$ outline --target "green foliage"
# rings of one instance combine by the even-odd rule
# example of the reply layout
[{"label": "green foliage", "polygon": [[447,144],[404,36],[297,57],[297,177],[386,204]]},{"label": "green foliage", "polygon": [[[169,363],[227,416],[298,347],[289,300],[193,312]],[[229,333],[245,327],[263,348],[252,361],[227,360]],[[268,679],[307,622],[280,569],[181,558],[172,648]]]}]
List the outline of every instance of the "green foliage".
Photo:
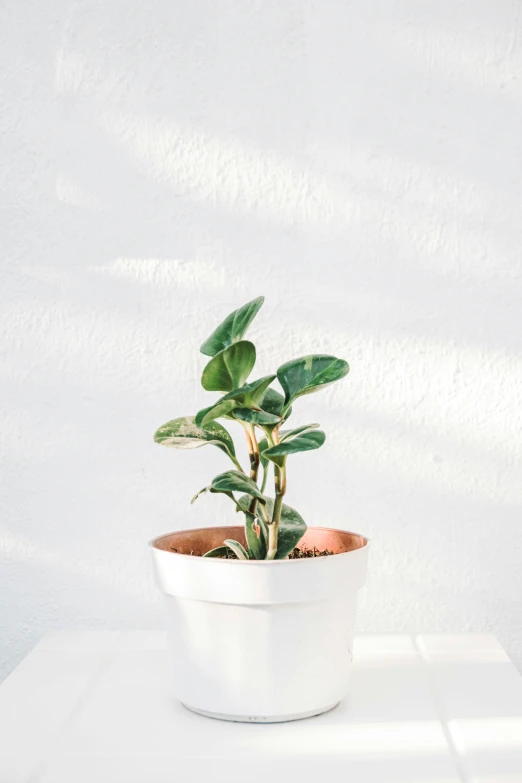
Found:
[{"label": "green foliage", "polygon": [[[290,438],[294,438],[299,435],[319,427],[320,425],[316,423],[305,425],[303,425],[297,428],[290,430],[283,430],[279,432],[280,443],[284,442]],[[267,438],[260,440],[258,444],[262,465],[266,466],[269,460],[265,453],[269,446]],[[301,450],[311,450],[309,449],[298,449]],[[315,446],[313,448],[317,448],[320,446]],[[324,443],[324,436],[323,441]]]},{"label": "green foliage", "polygon": [[203,370],[201,382],[204,389],[208,391],[222,391],[229,392],[244,384],[254,366],[256,359],[256,352],[255,347],[250,341],[240,341],[217,353],[208,363]]},{"label": "green foliage", "polygon": [[220,546],[206,552],[202,557],[215,558],[227,558],[228,554],[228,546]]},{"label": "green foliage", "polygon": [[223,542],[236,556],[240,560],[249,560],[249,555],[241,544],[241,543],[231,539],[228,539]]},{"label": "green foliage", "polygon": [[249,558],[259,560],[265,559],[266,553],[266,544],[256,530],[256,520],[255,515],[249,512],[247,507],[245,510],[245,533],[248,549]]},{"label": "green foliage", "polygon": [[281,466],[284,459],[291,454],[317,449],[322,446],[325,440],[325,433],[320,430],[312,430],[299,433],[283,441],[278,444],[266,449],[262,453],[263,457],[272,461],[277,465]]},{"label": "green foliage", "polygon": [[215,330],[207,340],[202,345],[200,349],[201,353],[212,357],[224,349],[241,339],[245,334],[249,326],[264,302],[264,297],[260,296],[231,313]]},{"label": "green foliage", "polygon": [[[281,393],[274,389],[268,387],[260,403],[261,409],[278,417],[282,416],[285,403],[285,398]],[[285,419],[289,417],[291,413],[291,408],[287,411]]]},{"label": "green foliage", "polygon": [[264,411],[253,410],[248,408],[239,408],[233,411],[232,418],[257,425],[267,425],[273,427],[280,421],[280,418]]},{"label": "green foliage", "polygon": [[254,481],[243,473],[238,471],[228,471],[218,475],[213,479],[211,484],[198,492],[192,499],[192,504],[201,494],[205,494],[208,490],[212,493],[221,493],[229,495],[236,491],[244,493],[256,498],[262,503],[266,503],[266,498],[259,490],[255,481]]},{"label": "green foliage", "polygon": [[[296,547],[306,530],[306,523],[297,511],[282,502],[286,491],[286,462],[294,454],[319,448],[325,442],[325,434],[316,423],[298,426],[292,429],[279,429],[292,413],[292,403],[303,395],[317,391],[344,377],[349,371],[348,363],[333,356],[314,354],[287,362],[278,369],[277,373],[247,382],[256,360],[256,349],[252,342],[243,339],[249,326],[263,304],[264,298],[258,297],[227,316],[201,347],[201,352],[211,358],[203,370],[201,382],[205,390],[223,393],[221,397],[192,417],[182,417],[168,422],[157,430],[153,438],[159,444],[180,449],[196,448],[209,444],[216,446],[229,457],[236,469],[219,474],[209,485],[196,494],[192,501],[206,492],[224,494],[232,500],[237,511],[244,515],[246,549],[237,541],[228,538],[221,546],[206,553],[205,557],[227,557],[231,554],[241,560],[283,559]],[[218,417],[235,421],[245,429],[250,461],[250,475],[246,474],[237,459],[233,440],[228,431],[217,422]],[[274,498],[266,496],[265,489],[270,461],[274,466]],[[271,386],[277,377],[285,395]],[[263,467],[263,482],[259,485],[259,466]]]},{"label": "green foliage", "polygon": [[266,395],[268,388],[277,375],[272,374],[246,384],[228,393],[223,399],[232,399],[238,402],[242,407],[257,408]]},{"label": "green foliage", "polygon": [[193,417],[181,417],[168,422],[158,429],[154,435],[155,443],[169,447],[181,449],[192,449],[201,447],[208,444],[215,445],[231,457],[235,457],[235,448],[232,438],[225,428],[216,422],[211,422],[203,427],[197,426]]},{"label": "green foliage", "polygon": [[288,405],[300,396],[314,392],[320,388],[328,385],[346,376],[349,371],[349,366],[346,361],[327,355],[309,355],[286,363],[277,370],[277,377],[285,393],[285,406]]},{"label": "green foliage", "polygon": [[[282,506],[277,545],[277,553],[274,559],[284,559],[297,545],[306,531],[307,527],[306,523],[297,511],[293,508],[283,503]],[[268,514],[272,517],[274,509],[274,501],[271,498],[267,500],[266,506]]]},{"label": "green foliage", "polygon": [[[279,526],[278,545],[278,550],[275,559],[283,559],[295,548],[306,531],[307,527],[306,523],[297,511],[293,508],[283,503]],[[257,540],[260,542],[263,553],[263,557],[251,557],[251,559],[264,559],[268,546],[268,527],[262,516],[258,514],[256,520],[257,524],[260,529],[260,533]],[[250,497],[245,495],[238,500],[238,505],[246,512],[248,509],[251,501]],[[266,512],[269,518],[273,516],[274,502],[272,498],[266,498]]]},{"label": "green foliage", "polygon": [[217,418],[232,418],[231,413],[237,407],[237,403],[234,399],[226,400],[221,398],[217,403],[201,410],[196,415],[195,420],[196,426],[206,427]]},{"label": "green foliage", "polygon": [[[196,423],[200,426],[204,426],[209,422],[221,417],[232,418],[236,418],[235,412],[235,409],[246,408],[254,410],[259,410],[259,406],[265,395],[269,384],[277,377],[274,375],[270,375],[244,385],[228,393],[222,397],[213,405],[198,412],[195,418]],[[281,418],[276,417],[271,420],[277,423]],[[243,418],[239,415],[237,418]]]},{"label": "green foliage", "polygon": [[[268,530],[267,525],[263,517],[259,514],[256,506],[256,513],[252,514],[250,510],[252,503],[252,498],[248,495],[243,495],[238,499],[237,504],[241,510],[245,513],[246,520],[245,525],[245,532],[249,553],[251,559],[265,559],[268,547]],[[256,525],[259,529],[259,535],[256,529]]]},{"label": "green foliage", "polygon": [[265,498],[258,488],[256,482],[244,474],[237,471],[229,471],[219,475],[213,479],[211,486],[211,491],[227,493],[237,491],[248,494],[256,498],[262,503],[266,502]]},{"label": "green foliage", "polygon": [[312,424],[302,425],[296,428],[289,430],[283,430],[279,432],[279,439],[281,443],[289,439],[295,438],[303,433],[316,429],[320,426],[318,423],[310,423]]}]

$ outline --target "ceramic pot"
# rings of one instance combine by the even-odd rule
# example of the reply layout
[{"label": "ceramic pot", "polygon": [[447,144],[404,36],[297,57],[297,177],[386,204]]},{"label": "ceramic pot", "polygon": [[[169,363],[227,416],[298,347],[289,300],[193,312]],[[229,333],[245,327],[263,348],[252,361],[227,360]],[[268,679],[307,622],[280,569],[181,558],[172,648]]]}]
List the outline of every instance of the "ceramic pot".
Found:
[{"label": "ceramic pot", "polygon": [[170,533],[151,542],[157,584],[164,594],[168,635],[173,660],[175,697],[191,710],[219,719],[252,722],[279,722],[313,716],[334,708],[347,693],[351,667],[357,593],[366,580],[368,540],[358,534],[327,528],[309,527],[299,545],[335,552],[331,556],[277,561],[203,558],[198,556],[230,539],[235,539],[246,545],[243,527],[213,527]]}]

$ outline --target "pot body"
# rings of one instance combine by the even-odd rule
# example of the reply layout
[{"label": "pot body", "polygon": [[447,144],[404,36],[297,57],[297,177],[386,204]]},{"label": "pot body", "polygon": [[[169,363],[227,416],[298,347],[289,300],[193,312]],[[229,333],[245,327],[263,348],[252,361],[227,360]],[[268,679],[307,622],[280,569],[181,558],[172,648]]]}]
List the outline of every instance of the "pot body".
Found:
[{"label": "pot body", "polygon": [[152,542],[156,580],[164,595],[168,636],[173,656],[174,694],[188,708],[217,718],[251,722],[271,722],[291,720],[318,714],[334,707],[346,694],[350,677],[357,594],[366,579],[368,540],[354,534],[322,528],[308,528],[303,544],[340,552],[333,556],[281,561],[242,561],[195,557],[187,553],[206,551],[227,538],[243,539],[243,528],[233,528],[214,528],[170,534]]}]

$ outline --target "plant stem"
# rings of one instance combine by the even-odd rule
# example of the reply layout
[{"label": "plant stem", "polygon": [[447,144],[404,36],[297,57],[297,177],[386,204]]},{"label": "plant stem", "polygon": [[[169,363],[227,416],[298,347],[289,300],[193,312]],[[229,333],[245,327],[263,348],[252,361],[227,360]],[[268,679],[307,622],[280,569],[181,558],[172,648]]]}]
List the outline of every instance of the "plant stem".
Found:
[{"label": "plant stem", "polygon": [[[283,503],[283,498],[286,492],[286,457],[284,457],[280,465],[274,464],[274,472],[275,498],[272,519],[268,526],[269,540],[269,545],[266,560],[274,560],[277,553],[278,533]],[[274,445],[279,444],[279,437],[278,428],[274,428],[272,434],[272,438]]]},{"label": "plant stem", "polygon": [[262,482],[260,488],[261,493],[265,492],[266,485],[268,477],[268,465],[263,466],[263,477]]},{"label": "plant stem", "polygon": [[254,424],[245,424],[245,431],[249,450],[250,468],[250,478],[257,482],[258,473],[260,462],[260,457],[258,445],[256,437]]},{"label": "plant stem", "polygon": [[[258,445],[254,425],[248,423],[245,428],[249,450],[250,468],[250,478],[257,483],[260,460],[259,448]],[[257,499],[253,497],[248,510],[249,513],[255,516],[257,505]]]}]

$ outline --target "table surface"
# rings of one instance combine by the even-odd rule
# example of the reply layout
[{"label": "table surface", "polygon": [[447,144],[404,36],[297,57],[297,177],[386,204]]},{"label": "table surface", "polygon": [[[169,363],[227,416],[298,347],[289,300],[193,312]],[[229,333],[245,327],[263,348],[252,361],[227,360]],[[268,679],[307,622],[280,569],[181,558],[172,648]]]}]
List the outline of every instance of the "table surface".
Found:
[{"label": "table surface", "polygon": [[59,632],[48,634],[0,687],[0,783],[199,783],[275,783],[299,777],[299,783],[317,779],[355,783],[522,783],[522,678],[492,635],[363,635],[356,638],[350,696],[334,710],[322,716],[285,724],[236,724],[217,721],[191,713],[173,700],[169,691],[169,660],[164,634],[153,631],[129,632]]}]

